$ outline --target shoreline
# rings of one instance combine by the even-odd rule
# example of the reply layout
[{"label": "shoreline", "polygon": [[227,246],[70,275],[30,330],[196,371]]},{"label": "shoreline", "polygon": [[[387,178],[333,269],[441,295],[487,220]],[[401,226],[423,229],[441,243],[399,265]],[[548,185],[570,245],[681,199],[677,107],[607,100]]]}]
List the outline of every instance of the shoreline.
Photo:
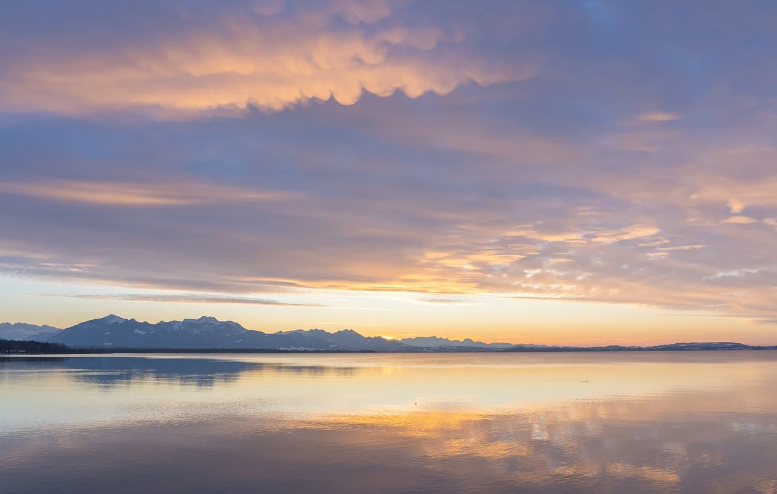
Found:
[{"label": "shoreline", "polygon": [[635,348],[637,349],[577,348],[530,349],[501,349],[497,350],[489,349],[466,348],[453,350],[443,349],[420,349],[416,351],[386,351],[364,350],[357,351],[341,350],[292,350],[270,349],[166,349],[128,348],[105,350],[93,348],[73,348],[63,352],[31,351],[0,351],[0,357],[32,357],[39,356],[50,357],[120,355],[143,354],[164,354],[187,355],[210,354],[299,354],[312,355],[361,354],[411,355],[426,354],[502,354],[525,353],[645,353],[699,353],[761,351],[777,351],[777,346],[768,347],[669,349]]}]

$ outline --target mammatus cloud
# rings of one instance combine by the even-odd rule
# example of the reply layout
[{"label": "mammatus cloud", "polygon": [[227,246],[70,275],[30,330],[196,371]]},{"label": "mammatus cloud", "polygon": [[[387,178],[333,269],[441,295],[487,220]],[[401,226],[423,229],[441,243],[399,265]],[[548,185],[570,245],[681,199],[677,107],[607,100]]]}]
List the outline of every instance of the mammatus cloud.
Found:
[{"label": "mammatus cloud", "polygon": [[318,7],[294,8],[281,2],[234,2],[206,15],[180,5],[175,12],[179,18],[165,32],[149,26],[145,35],[108,44],[72,48],[58,46],[56,39],[38,41],[3,62],[4,75],[0,84],[0,108],[10,112],[45,111],[71,113],[140,108],[175,116],[221,108],[245,109],[250,106],[276,111],[313,100],[333,100],[351,106],[366,92],[385,97],[399,91],[414,99],[428,92],[447,94],[459,86],[470,82],[483,85],[527,79],[535,70],[527,63],[521,67],[486,62],[456,47],[461,40],[434,26],[409,27],[388,22],[394,8],[403,2],[379,1],[324,1]]}]

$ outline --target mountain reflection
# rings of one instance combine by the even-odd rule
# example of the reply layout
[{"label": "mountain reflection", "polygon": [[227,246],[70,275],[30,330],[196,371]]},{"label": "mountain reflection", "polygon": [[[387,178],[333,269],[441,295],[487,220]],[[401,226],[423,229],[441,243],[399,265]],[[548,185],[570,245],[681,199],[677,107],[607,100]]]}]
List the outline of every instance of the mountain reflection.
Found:
[{"label": "mountain reflection", "polygon": [[186,386],[209,387],[233,383],[239,380],[241,376],[250,373],[286,373],[316,376],[335,375],[345,377],[353,374],[359,369],[343,367],[271,364],[238,360],[223,360],[207,358],[175,358],[101,356],[97,357],[7,358],[0,360],[0,370],[26,370],[43,368],[51,370],[57,369],[69,371],[68,375],[78,381],[110,388],[116,386],[128,386],[137,381],[154,381],[162,383],[174,383]]}]

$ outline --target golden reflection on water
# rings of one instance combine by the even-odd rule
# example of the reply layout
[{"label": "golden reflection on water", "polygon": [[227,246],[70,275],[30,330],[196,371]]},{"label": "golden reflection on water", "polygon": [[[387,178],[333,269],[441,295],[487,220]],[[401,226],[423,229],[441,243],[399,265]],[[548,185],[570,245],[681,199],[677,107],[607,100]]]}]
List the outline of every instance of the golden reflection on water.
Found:
[{"label": "golden reflection on water", "polygon": [[[0,369],[0,396],[6,398],[0,411],[0,471],[19,492],[59,492],[56,486],[80,485],[83,492],[130,487],[160,479],[159,491],[218,492],[227,484],[232,492],[255,492],[257,485],[272,486],[272,492],[427,492],[652,492],[777,493],[777,354],[738,352],[722,354],[515,355],[385,356],[262,356],[206,358],[76,358],[46,363],[2,362]],[[131,474],[145,468],[140,479]],[[93,481],[83,481],[87,469]],[[44,464],[47,475],[36,474]]]}]

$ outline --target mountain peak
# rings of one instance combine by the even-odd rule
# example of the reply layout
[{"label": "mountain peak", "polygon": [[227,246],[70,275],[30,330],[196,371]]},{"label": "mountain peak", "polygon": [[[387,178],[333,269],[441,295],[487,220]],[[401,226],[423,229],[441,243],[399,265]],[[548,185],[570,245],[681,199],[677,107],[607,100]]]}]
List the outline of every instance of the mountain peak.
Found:
[{"label": "mountain peak", "polygon": [[203,316],[196,319],[184,319],[181,321],[171,321],[171,323],[175,323],[202,324],[218,324],[221,322],[217,318],[210,316]]},{"label": "mountain peak", "polygon": [[47,341],[53,335],[61,331],[60,329],[45,325],[40,326],[31,324],[21,323],[0,323],[0,339],[15,340]]},{"label": "mountain peak", "polygon": [[100,319],[99,320],[106,323],[111,324],[121,323],[127,321],[127,319],[125,319],[114,314],[111,314],[107,316]]},{"label": "mountain peak", "polygon": [[201,323],[217,324],[219,321],[217,318],[209,316],[203,316],[196,320],[196,322]]}]

